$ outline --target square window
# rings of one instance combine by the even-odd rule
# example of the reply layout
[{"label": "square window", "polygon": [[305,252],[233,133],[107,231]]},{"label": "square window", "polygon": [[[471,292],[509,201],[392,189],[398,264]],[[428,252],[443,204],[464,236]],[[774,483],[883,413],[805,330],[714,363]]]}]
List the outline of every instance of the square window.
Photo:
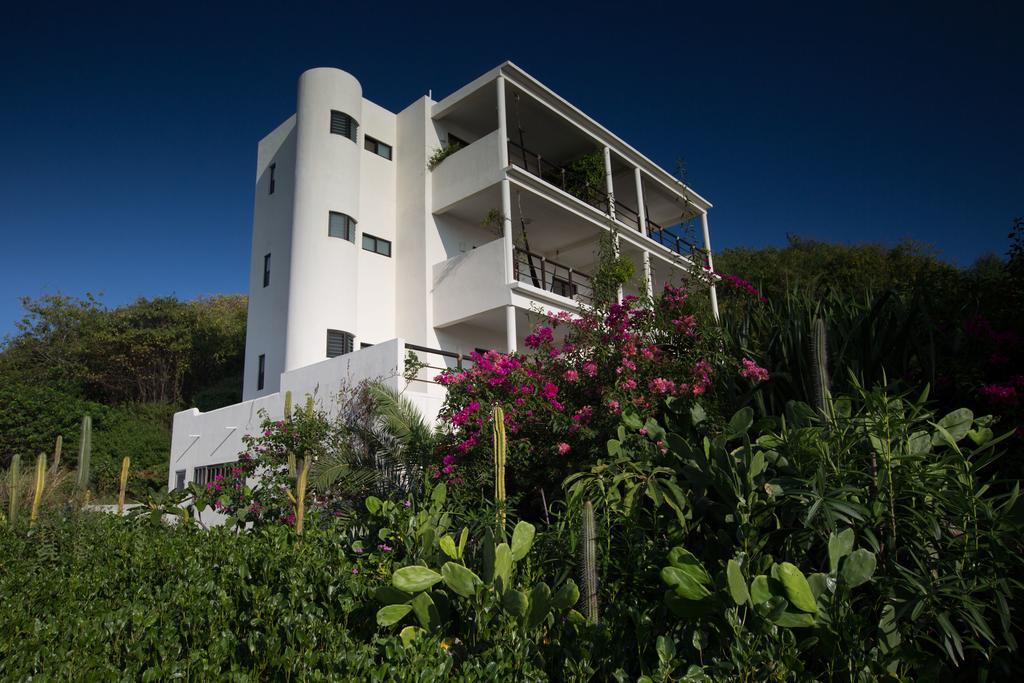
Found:
[{"label": "square window", "polygon": [[368,151],[372,152],[386,159],[391,160],[393,151],[391,146],[367,135],[364,138],[364,148]]},{"label": "square window", "polygon": [[356,142],[358,135],[358,123],[349,115],[339,111],[331,110],[330,129],[331,134],[337,134]]},{"label": "square window", "polygon": [[392,245],[390,241],[364,233],[362,240],[362,249],[389,257],[392,255]]},{"label": "square window", "polygon": [[332,358],[353,352],[354,342],[354,335],[345,331],[327,329],[327,346],[326,353],[328,358]]}]

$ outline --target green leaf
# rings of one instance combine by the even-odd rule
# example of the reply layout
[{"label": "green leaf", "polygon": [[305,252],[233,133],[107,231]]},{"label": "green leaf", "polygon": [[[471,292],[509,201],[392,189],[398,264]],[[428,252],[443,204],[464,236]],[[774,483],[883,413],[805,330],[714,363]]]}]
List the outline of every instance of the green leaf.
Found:
[{"label": "green leaf", "polygon": [[428,589],[442,579],[441,575],[428,568],[416,565],[401,568],[395,571],[392,578],[392,585],[399,590],[411,593],[416,593]]},{"label": "green leaf", "polygon": [[568,579],[564,585],[553,595],[551,603],[553,608],[557,610],[566,610],[572,607],[579,601],[580,593],[576,583],[572,579]]},{"label": "green leaf", "polygon": [[624,412],[621,417],[622,423],[626,425],[629,429],[636,431],[640,430],[643,426],[643,423],[639,417],[633,412]]},{"label": "green leaf", "polygon": [[967,435],[976,446],[981,446],[987,443],[993,439],[994,435],[993,431],[987,427],[983,427],[978,429],[973,429],[968,431]]},{"label": "green leaf", "polygon": [[[966,436],[972,425],[974,419],[973,412],[966,408],[960,408],[949,413],[939,420],[937,424],[948,432],[954,442],[958,442]],[[942,445],[944,441],[941,432],[933,435],[932,440],[932,446]]]},{"label": "green leaf", "polygon": [[517,618],[522,619],[527,615],[529,608],[529,601],[525,593],[514,589],[508,589],[502,597],[502,606],[508,613]]},{"label": "green leaf", "polygon": [[531,630],[541,624],[545,619],[550,609],[551,601],[551,592],[549,586],[543,582],[539,582],[531,591],[529,597],[529,612],[526,624],[527,629]]},{"label": "green leaf", "polygon": [[438,508],[443,505],[446,499],[446,488],[445,484],[441,483],[435,486],[431,492],[431,501],[434,506]]},{"label": "green leaf", "polygon": [[483,562],[482,573],[482,578],[485,583],[489,584],[493,582],[495,571],[495,550],[493,534],[489,528],[485,532],[483,537],[481,550]]},{"label": "green leaf", "polygon": [[660,668],[667,668],[675,657],[676,649],[674,641],[670,638],[665,636],[659,636],[656,640],[656,650],[658,654]]},{"label": "green leaf", "polygon": [[449,557],[453,559],[457,559],[458,555],[454,540],[450,535],[446,535],[440,539],[439,544],[442,551]]},{"label": "green leaf", "polygon": [[391,626],[399,621],[412,611],[412,606],[407,604],[397,604],[395,605],[389,605],[379,609],[376,615],[376,621],[379,626]]},{"label": "green leaf", "polygon": [[725,434],[727,440],[731,440],[744,435],[753,424],[753,409],[748,406],[741,409],[734,414],[728,423]]},{"label": "green leaf", "polygon": [[509,546],[505,543],[500,543],[495,550],[494,575],[495,582],[500,582],[499,589],[501,591],[506,590],[510,585],[512,566],[512,554]]},{"label": "green leaf", "polygon": [[457,551],[457,557],[461,559],[464,553],[468,538],[469,531],[468,527],[464,527],[460,535]]},{"label": "green leaf", "polygon": [[765,575],[758,575],[752,580],[750,588],[750,594],[752,602],[755,605],[767,602],[772,596],[769,588],[768,577]]},{"label": "green leaf", "polygon": [[765,454],[761,451],[757,451],[751,459],[748,469],[748,479],[751,484],[753,484],[753,480],[765,470]]},{"label": "green leaf", "polygon": [[447,562],[442,568],[441,574],[446,585],[456,593],[464,597],[472,597],[475,595],[477,586],[482,585],[482,580],[474,573],[463,565],[452,562]]},{"label": "green leaf", "polygon": [[377,588],[374,593],[374,598],[379,602],[385,605],[402,604],[407,603],[413,598],[412,594],[401,591],[389,585],[385,585]]},{"label": "green leaf", "polygon": [[525,521],[519,521],[513,531],[511,549],[512,559],[516,561],[522,560],[530,550],[535,536],[535,527],[531,524]]},{"label": "green leaf", "polygon": [[907,446],[908,453],[913,456],[922,456],[927,454],[931,451],[932,445],[932,437],[927,431],[918,431],[911,434],[908,439]]},{"label": "green leaf", "polygon": [[616,457],[620,453],[621,449],[621,444],[620,440],[614,439],[609,439],[606,444],[609,457]]},{"label": "green leaf", "polygon": [[441,619],[437,607],[431,597],[428,593],[419,593],[410,604],[414,613],[421,625],[428,630],[432,632],[437,631],[441,625]]},{"label": "green leaf", "polygon": [[795,628],[812,627],[816,624],[813,615],[805,613],[787,611],[783,611],[785,612],[770,620],[774,623],[785,628]]},{"label": "green leaf", "polygon": [[707,414],[700,404],[695,403],[690,408],[691,424],[696,427],[707,419]]},{"label": "green leaf", "polygon": [[838,569],[840,560],[852,551],[854,542],[854,531],[848,528],[838,534],[831,533],[829,539],[828,546],[830,569],[830,573],[835,573]]},{"label": "green leaf", "polygon": [[416,640],[425,632],[422,628],[414,626],[407,626],[402,629],[399,635],[404,647],[409,648],[415,640]]},{"label": "green leaf", "polygon": [[374,496],[370,496],[365,499],[365,506],[368,511],[371,515],[376,515],[382,507],[382,501],[378,498]]},{"label": "green leaf", "polygon": [[729,591],[732,598],[736,605],[741,605],[750,601],[750,595],[739,564],[736,560],[730,559],[727,564],[726,572]]},{"label": "green leaf", "polygon": [[683,571],[691,576],[696,582],[706,585],[711,584],[711,578],[698,559],[689,551],[681,547],[676,547],[670,550],[668,557],[669,563],[674,567]]},{"label": "green leaf", "polygon": [[858,549],[849,555],[844,562],[842,568],[842,577],[850,587],[856,587],[861,585],[871,579],[876,567],[876,558],[874,553],[865,549]]},{"label": "green leaf", "polygon": [[683,570],[673,566],[665,567],[661,570],[661,577],[664,583],[675,589],[676,594],[680,597],[689,600],[700,600],[706,597],[710,596],[710,592],[704,586]]},{"label": "green leaf", "polygon": [[815,598],[805,577],[795,565],[787,562],[777,564],[777,573],[786,593],[786,597],[793,606],[802,611],[810,613],[816,613],[818,608]]},{"label": "green leaf", "polygon": [[828,598],[834,592],[835,580],[831,577],[823,573],[814,573],[807,577],[808,583],[816,600],[823,594]]}]

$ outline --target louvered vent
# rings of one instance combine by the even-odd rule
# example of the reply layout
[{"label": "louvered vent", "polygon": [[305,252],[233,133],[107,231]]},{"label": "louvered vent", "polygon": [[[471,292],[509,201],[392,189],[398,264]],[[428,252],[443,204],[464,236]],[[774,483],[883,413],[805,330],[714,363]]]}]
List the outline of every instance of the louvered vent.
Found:
[{"label": "louvered vent", "polygon": [[358,124],[350,115],[332,109],[331,114],[330,130],[331,134],[341,135],[348,138],[354,142],[357,141]]},{"label": "louvered vent", "polygon": [[354,341],[354,336],[350,333],[337,330],[327,330],[327,357],[331,358],[350,353],[353,351]]}]

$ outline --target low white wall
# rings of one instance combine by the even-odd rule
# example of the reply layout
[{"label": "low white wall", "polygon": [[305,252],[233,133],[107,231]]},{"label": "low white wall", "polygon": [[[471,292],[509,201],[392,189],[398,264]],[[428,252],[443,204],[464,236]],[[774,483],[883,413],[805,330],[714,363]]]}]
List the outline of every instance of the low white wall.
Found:
[{"label": "low white wall", "polygon": [[433,212],[440,212],[460,200],[470,196],[500,181],[503,176],[503,170],[500,166],[499,143],[499,131],[496,130],[444,159],[432,172]]},{"label": "low white wall", "polygon": [[511,303],[511,294],[504,277],[505,268],[503,240],[498,239],[433,266],[433,283],[434,327],[441,327],[461,321],[478,314]]},{"label": "low white wall", "polygon": [[355,352],[310,365],[281,375],[281,392],[204,413],[195,408],[176,413],[174,417],[168,476],[168,488],[174,488],[176,472],[184,470],[187,483],[193,481],[195,467],[235,461],[244,448],[243,435],[257,433],[263,418],[260,413],[265,410],[269,419],[282,420],[284,409],[284,392],[291,390],[295,406],[304,405],[306,394],[313,394],[319,407],[332,415],[337,409],[336,397],[341,388],[369,379],[380,379],[387,385],[398,390],[404,390],[421,411],[428,422],[433,423],[443,400],[443,388],[439,387],[428,392],[406,389],[404,376],[405,341],[401,339],[394,339]]}]

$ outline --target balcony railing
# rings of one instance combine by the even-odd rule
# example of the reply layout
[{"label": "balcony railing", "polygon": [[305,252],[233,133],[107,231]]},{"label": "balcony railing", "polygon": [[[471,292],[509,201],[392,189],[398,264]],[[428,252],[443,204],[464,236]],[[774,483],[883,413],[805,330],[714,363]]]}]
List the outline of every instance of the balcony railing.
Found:
[{"label": "balcony railing", "polygon": [[[409,377],[410,381],[422,382],[428,384],[436,384],[435,379],[442,372],[454,369],[459,371],[470,368],[476,364],[470,357],[461,353],[421,346],[406,342],[405,347],[407,354],[413,354],[418,367],[415,376]],[[443,359],[453,359],[455,363],[454,368]],[[431,363],[441,363],[436,365]],[[440,357],[439,361],[436,357]]]},{"label": "balcony railing", "polygon": [[508,141],[509,155],[509,162],[518,167],[554,186],[559,188],[604,213],[608,215],[609,209],[608,196],[606,192],[589,184],[581,185],[573,181],[573,175],[566,167],[557,165],[544,158],[539,154],[530,150],[512,141]]},{"label": "balcony railing", "polygon": [[707,266],[706,252],[692,241],[675,233],[670,231],[674,226],[664,227],[649,219],[646,221],[648,236],[654,241],[681,255],[689,258],[696,264]]},{"label": "balcony railing", "polygon": [[513,254],[514,277],[518,281],[561,296],[589,304],[593,302],[593,288],[591,276],[545,257],[516,247]]}]

